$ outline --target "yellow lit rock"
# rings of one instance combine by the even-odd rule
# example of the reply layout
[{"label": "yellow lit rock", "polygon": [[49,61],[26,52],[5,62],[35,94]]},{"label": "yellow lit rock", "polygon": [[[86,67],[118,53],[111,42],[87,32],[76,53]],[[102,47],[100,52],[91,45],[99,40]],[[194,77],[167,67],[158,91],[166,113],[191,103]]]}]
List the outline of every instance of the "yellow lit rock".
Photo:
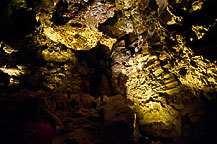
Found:
[{"label": "yellow lit rock", "polygon": [[17,52],[19,51],[14,49],[9,45],[7,44],[2,41],[0,43],[0,47],[2,47],[3,51],[8,54],[11,54]]},{"label": "yellow lit rock", "polygon": [[192,10],[195,11],[200,10],[202,8],[203,4],[204,3],[200,0],[193,2],[192,5]]},{"label": "yellow lit rock", "polygon": [[202,26],[198,26],[192,25],[192,31],[194,31],[197,36],[198,39],[204,38],[203,37],[209,29]]},{"label": "yellow lit rock", "polygon": [[[155,45],[164,45],[160,51],[160,52],[153,50],[160,55],[157,56],[149,51],[143,52],[130,58],[128,62],[126,62],[127,67],[123,67],[122,74],[127,77],[126,84],[126,96],[134,105],[130,107],[135,110],[139,125],[144,128],[141,129],[148,132],[152,131],[154,134],[167,137],[169,136],[158,131],[159,129],[167,131],[173,131],[176,136],[180,135],[182,128],[181,116],[198,110],[198,108],[191,103],[197,101],[199,108],[201,103],[194,98],[202,91],[209,92],[216,83],[216,79],[217,77],[215,73],[216,66],[210,62],[206,62],[202,57],[195,56],[194,52],[191,48],[187,46],[186,38],[180,34],[170,35],[167,31],[161,24],[156,22],[155,30],[159,33],[159,42]],[[170,47],[165,43],[168,38],[176,43]],[[205,72],[210,77],[204,75]],[[146,49],[145,43],[143,48]],[[206,27],[203,31],[207,31]]]},{"label": "yellow lit rock", "polygon": [[111,49],[113,45],[116,41],[116,39],[113,39],[107,36],[103,35],[103,33],[95,30],[91,30],[88,28],[82,28],[72,27],[68,25],[62,25],[64,26],[45,27],[44,28],[44,34],[49,38],[55,42],[59,42],[65,45],[66,47],[71,48],[77,50],[89,50],[97,45],[98,41],[99,42],[105,45]]},{"label": "yellow lit rock", "polygon": [[139,3],[138,2],[137,0],[117,0],[115,1],[116,5],[116,9],[119,10],[127,9],[132,8],[132,5],[133,7],[135,3]]},{"label": "yellow lit rock", "polygon": [[9,81],[9,85],[7,86],[15,86],[20,84],[18,83],[20,83],[18,79],[10,78]]},{"label": "yellow lit rock", "polygon": [[146,3],[148,6],[148,2],[147,1],[137,0],[115,0],[115,4],[116,6],[115,10],[121,13],[122,16],[118,16],[117,20],[113,26],[113,28],[109,28],[116,35],[119,35],[120,33],[116,34],[115,29],[117,29],[122,33],[135,33],[140,34],[144,32],[147,28],[144,25],[145,19],[143,13],[145,5]]},{"label": "yellow lit rock", "polygon": [[176,111],[171,107],[167,105],[166,107],[162,107],[161,103],[159,102],[148,102],[150,103],[146,103],[144,107],[141,107],[142,112],[144,113],[144,117],[145,118],[141,119],[140,123],[144,123],[146,124],[150,123],[161,122],[165,124],[165,125],[169,125],[171,122],[175,124],[178,123],[179,120],[174,118],[178,117],[178,112]]},{"label": "yellow lit rock", "polygon": [[5,65],[6,66],[1,67],[0,70],[1,71],[9,75],[10,76],[14,76],[19,77],[27,73],[26,72],[26,71],[24,66],[18,65],[16,67],[12,68],[10,68]]},{"label": "yellow lit rock", "polygon": [[77,60],[74,54],[70,49],[62,50],[61,49],[58,51],[52,50],[52,51],[48,49],[46,49],[42,51],[42,56],[43,56],[45,61],[52,62],[65,62],[70,61],[75,62]]},{"label": "yellow lit rock", "polygon": [[172,17],[170,21],[167,22],[168,25],[172,25],[180,23],[183,19],[183,17],[174,15],[169,8],[168,6],[167,9],[167,10]]}]

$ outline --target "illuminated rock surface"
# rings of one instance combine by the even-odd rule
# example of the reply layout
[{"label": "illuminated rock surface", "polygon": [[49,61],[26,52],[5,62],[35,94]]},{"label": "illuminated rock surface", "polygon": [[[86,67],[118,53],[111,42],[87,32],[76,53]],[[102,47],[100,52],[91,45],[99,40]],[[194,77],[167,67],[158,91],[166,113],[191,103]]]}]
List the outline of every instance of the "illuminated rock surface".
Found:
[{"label": "illuminated rock surface", "polygon": [[65,126],[62,134],[53,141],[63,144],[99,144],[103,143],[110,144],[146,144],[153,143],[172,144],[217,143],[215,135],[217,127],[216,122],[217,118],[215,114],[217,110],[216,103],[217,77],[216,52],[217,23],[216,6],[211,0],[193,0],[189,1],[175,0],[107,0],[43,0],[39,1],[23,0],[4,0],[0,6],[0,16],[1,20],[0,31],[0,109],[10,109],[13,105],[30,96],[43,97],[47,98],[47,107],[61,119]]}]

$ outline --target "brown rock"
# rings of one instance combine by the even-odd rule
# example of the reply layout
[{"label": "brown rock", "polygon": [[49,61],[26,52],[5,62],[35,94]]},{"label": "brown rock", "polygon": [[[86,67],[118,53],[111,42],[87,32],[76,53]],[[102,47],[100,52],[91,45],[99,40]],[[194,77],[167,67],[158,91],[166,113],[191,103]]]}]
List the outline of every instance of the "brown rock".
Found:
[{"label": "brown rock", "polygon": [[134,116],[133,111],[127,106],[124,98],[120,95],[115,95],[117,96],[112,96],[104,107],[103,109],[104,111],[104,131],[103,129],[104,142],[107,144],[126,144],[129,142],[130,136],[131,136],[133,132],[133,128]]}]

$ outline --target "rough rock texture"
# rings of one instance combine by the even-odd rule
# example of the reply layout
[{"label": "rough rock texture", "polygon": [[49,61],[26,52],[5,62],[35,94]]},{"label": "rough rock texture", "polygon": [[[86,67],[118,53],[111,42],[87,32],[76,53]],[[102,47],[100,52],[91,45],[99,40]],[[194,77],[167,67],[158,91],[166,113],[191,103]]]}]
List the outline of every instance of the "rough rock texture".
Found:
[{"label": "rough rock texture", "polygon": [[[105,35],[97,30],[98,24],[103,23],[108,18],[113,16],[113,10],[110,10],[112,6],[108,3],[102,3],[101,1],[97,1],[90,5],[84,3],[73,1],[69,1],[57,2],[56,4],[51,1],[42,1],[41,5],[47,5],[47,7],[36,7],[38,12],[37,13],[36,18],[41,24],[43,30],[43,34],[53,41],[63,44],[67,47],[77,50],[88,50],[96,46],[98,42],[111,48],[116,40]],[[63,22],[59,24],[52,20],[56,19]],[[62,9],[64,5],[68,5],[66,9]],[[80,7],[82,7],[81,9],[80,11]],[[68,10],[65,12],[63,11]],[[75,14],[78,13],[80,14]]]},{"label": "rough rock texture", "polygon": [[104,125],[103,129],[104,135],[103,133],[104,139],[104,143],[108,144],[112,143],[116,144],[123,143],[132,143],[131,137],[134,129],[133,125],[134,121],[134,114],[132,110],[124,103],[125,101],[125,99],[120,95],[116,95],[118,96],[114,96],[110,97],[106,105],[105,105],[103,110],[104,114]]},{"label": "rough rock texture", "polygon": [[34,1],[28,0],[3,0],[0,5],[0,103],[0,109],[9,109],[15,104],[30,96],[43,97],[47,99],[47,107],[63,121],[65,128],[62,134],[55,139],[54,143],[102,144],[153,143],[172,144],[216,143],[216,99],[217,80],[216,49],[217,16],[215,11],[217,7],[213,1],[209,0],[151,0],[38,0]]}]

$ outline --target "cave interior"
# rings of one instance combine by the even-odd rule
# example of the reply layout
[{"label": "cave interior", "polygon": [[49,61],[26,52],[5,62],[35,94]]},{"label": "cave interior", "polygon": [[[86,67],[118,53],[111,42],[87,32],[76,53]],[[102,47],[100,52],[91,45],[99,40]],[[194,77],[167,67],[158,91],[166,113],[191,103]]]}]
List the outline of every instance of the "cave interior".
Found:
[{"label": "cave interior", "polygon": [[[0,124],[0,143],[5,144],[104,144],[217,144],[217,55],[217,4],[211,0],[83,0],[1,0],[0,5]],[[24,128],[23,123],[29,121],[42,121],[51,124],[57,132],[57,124],[46,113],[53,116],[60,120],[61,130],[52,137],[52,142],[46,142],[48,135],[44,138],[38,134],[21,143],[22,134],[19,130]],[[37,109],[43,107],[46,112]]]}]

